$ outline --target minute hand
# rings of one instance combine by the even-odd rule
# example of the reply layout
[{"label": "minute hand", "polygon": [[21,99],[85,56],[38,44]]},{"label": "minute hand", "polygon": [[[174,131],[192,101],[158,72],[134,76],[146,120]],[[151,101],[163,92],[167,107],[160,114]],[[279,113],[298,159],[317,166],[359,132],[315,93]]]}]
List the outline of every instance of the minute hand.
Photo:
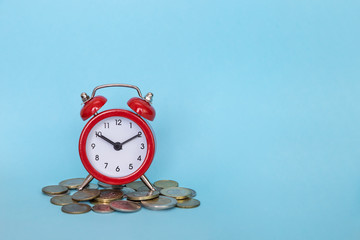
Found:
[{"label": "minute hand", "polygon": [[138,137],[140,137],[142,136],[138,134],[134,136],[121,143],[122,145]]}]

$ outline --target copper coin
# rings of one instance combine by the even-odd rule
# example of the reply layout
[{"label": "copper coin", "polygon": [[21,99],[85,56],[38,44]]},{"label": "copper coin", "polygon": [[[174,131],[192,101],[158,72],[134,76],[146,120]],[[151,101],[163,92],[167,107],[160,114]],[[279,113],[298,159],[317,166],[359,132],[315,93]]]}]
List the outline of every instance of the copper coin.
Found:
[{"label": "copper coin", "polygon": [[141,209],[141,205],[138,203],[125,200],[117,200],[112,202],[111,201],[110,206],[111,208],[117,211],[124,212],[135,212]]},{"label": "copper coin", "polygon": [[109,202],[114,200],[121,199],[123,196],[123,192],[119,190],[115,189],[102,189],[101,191],[100,189],[100,194],[95,200],[95,201],[100,202]]},{"label": "copper coin", "polygon": [[61,210],[66,213],[73,214],[79,214],[88,212],[92,209],[91,208],[89,205],[81,203],[73,203],[75,204],[70,204],[62,206]]},{"label": "copper coin", "polygon": [[75,203],[77,202],[72,199],[72,196],[68,195],[64,195],[60,196],[55,196],[50,199],[50,202],[53,204],[62,206],[65,205],[73,203]]},{"label": "copper coin", "polygon": [[108,205],[110,204],[95,204],[92,208],[93,211],[99,213],[110,213],[115,211]]},{"label": "copper coin", "polygon": [[191,191],[189,189],[180,187],[169,187],[171,188],[166,188],[161,190],[161,194],[166,196],[175,198],[176,199],[183,199],[187,198],[191,196]]},{"label": "copper coin", "polygon": [[127,199],[137,201],[148,200],[156,198],[159,196],[159,192],[157,191],[144,191],[140,192],[134,192],[127,194]]},{"label": "copper coin", "polygon": [[194,208],[199,206],[200,205],[200,201],[196,199],[190,198],[189,199],[179,200],[178,199],[177,207],[182,208]]},{"label": "copper coin", "polygon": [[85,189],[80,191],[79,191],[75,193],[72,195],[72,199],[76,201],[86,201],[94,199],[100,195],[100,190],[94,189]]},{"label": "copper coin", "polygon": [[66,194],[68,190],[68,188],[63,186],[57,185],[49,185],[51,186],[47,186],[42,188],[42,192],[48,195],[53,195]]},{"label": "copper coin", "polygon": [[179,186],[178,182],[171,180],[160,180],[158,181],[157,181],[153,184],[157,187],[162,188],[177,187]]}]

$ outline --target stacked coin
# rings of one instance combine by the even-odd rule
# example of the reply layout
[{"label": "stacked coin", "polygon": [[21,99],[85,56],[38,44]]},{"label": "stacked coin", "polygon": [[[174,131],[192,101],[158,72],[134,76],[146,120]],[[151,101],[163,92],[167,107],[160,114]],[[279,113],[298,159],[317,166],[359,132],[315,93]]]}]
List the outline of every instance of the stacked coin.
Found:
[{"label": "stacked coin", "polygon": [[122,199],[123,195],[124,195],[123,192],[119,189],[103,189],[101,190],[100,191],[100,195],[93,199],[92,202],[92,203],[97,204],[108,204],[113,201],[115,200]]},{"label": "stacked coin", "polygon": [[[162,180],[156,181],[153,185],[155,191],[150,190],[142,181],[137,181],[124,185],[111,185],[100,182],[96,184],[90,183],[83,191],[75,191],[83,182],[85,178],[74,178],[62,181],[57,185],[53,185],[47,186],[42,189],[43,193],[52,197],[50,202],[55,205],[62,206],[61,210],[66,213],[75,214],[87,213],[91,210],[97,213],[128,212],[137,212],[143,207],[152,210],[164,210],[176,207],[181,208],[193,208],[200,206],[200,201],[194,199],[196,192],[190,188],[179,187],[178,181],[170,180]],[[93,204],[92,208],[88,203]],[[100,187],[103,189],[98,189]]]}]

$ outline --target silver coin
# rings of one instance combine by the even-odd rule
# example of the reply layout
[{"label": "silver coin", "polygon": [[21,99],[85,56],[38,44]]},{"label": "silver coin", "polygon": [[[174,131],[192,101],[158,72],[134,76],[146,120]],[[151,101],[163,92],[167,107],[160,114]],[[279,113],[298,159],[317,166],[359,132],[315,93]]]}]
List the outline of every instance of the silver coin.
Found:
[{"label": "silver coin", "polygon": [[99,188],[98,184],[93,183],[89,183],[85,188],[86,189],[98,189]]},{"label": "silver coin", "polygon": [[197,194],[195,190],[189,188],[185,188],[191,191],[191,196],[190,194],[189,198],[192,198],[196,196]]},{"label": "silver coin", "polygon": [[173,208],[176,206],[177,202],[177,200],[173,198],[164,196],[159,196],[158,198],[150,200],[145,201],[141,201],[141,203],[144,207],[149,209],[152,210],[163,210]]},{"label": "silver coin", "polygon": [[60,196],[55,196],[50,199],[50,202],[53,204],[62,206],[65,205],[73,203],[77,203],[78,202],[74,201],[70,195],[64,195]]},{"label": "silver coin", "polygon": [[133,188],[131,189],[137,190],[137,188],[144,186],[146,185],[141,181],[136,181],[134,182],[133,182],[126,184],[126,187]]},{"label": "silver coin", "polygon": [[171,188],[166,188],[161,190],[161,194],[170,197],[172,197],[178,200],[179,199],[185,199],[190,197],[191,195],[191,190],[186,188],[178,187],[169,187]]},{"label": "silver coin", "polygon": [[188,198],[190,199],[180,200],[178,200],[177,205],[178,208],[194,208],[199,206],[200,205],[200,201],[196,199],[192,198]]},{"label": "silver coin", "polygon": [[100,187],[114,189],[120,189],[124,187],[126,185],[112,185],[105,183],[99,181],[98,184]]},{"label": "silver coin", "polygon": [[157,181],[153,184],[157,187],[162,188],[177,187],[179,186],[178,182],[177,182],[173,180],[161,180]]},{"label": "silver coin", "polygon": [[117,211],[124,212],[135,212],[140,210],[141,209],[141,205],[138,203],[130,201],[124,200],[117,200],[112,202],[111,201],[110,206],[111,208]]},{"label": "silver coin", "polygon": [[76,201],[88,201],[97,198],[100,194],[100,190],[94,189],[85,189],[80,191],[79,191],[75,193],[72,195],[72,199]]},{"label": "silver coin", "polygon": [[144,191],[140,192],[136,192],[130,193],[127,195],[127,199],[131,200],[136,201],[148,200],[156,198],[159,196],[159,192],[157,191]]},{"label": "silver coin", "polygon": [[80,214],[88,212],[92,209],[91,208],[89,205],[80,203],[76,203],[72,204],[69,204],[62,206],[61,210],[66,213],[73,214]]},{"label": "silver coin", "polygon": [[128,194],[134,192],[135,192],[135,190],[131,188],[126,187],[122,187],[124,188],[121,188],[121,190],[124,194],[124,197],[127,197]]},{"label": "silver coin", "polygon": [[[145,191],[150,191],[150,189],[146,186],[142,186],[136,189],[138,192]],[[162,189],[162,188],[154,186],[155,190],[159,191],[159,193]]]}]

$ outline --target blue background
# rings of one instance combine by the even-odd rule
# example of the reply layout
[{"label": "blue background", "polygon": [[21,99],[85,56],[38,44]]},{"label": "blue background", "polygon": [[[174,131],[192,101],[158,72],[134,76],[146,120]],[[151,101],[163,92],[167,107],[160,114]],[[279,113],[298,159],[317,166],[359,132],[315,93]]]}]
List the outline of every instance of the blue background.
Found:
[{"label": "blue background", "polygon": [[[18,1],[0,0],[0,79],[1,83],[0,180],[0,229],[1,239],[78,239],[82,238],[174,239],[360,239],[360,113],[359,108],[360,92],[360,5],[358,1],[319,1],[315,0],[293,1],[158,1]],[[172,179],[197,191],[201,206],[192,210],[174,209],[169,211],[155,212],[144,209],[137,213],[101,215],[93,212],[75,216],[62,213],[59,207],[49,203],[49,197],[42,195],[41,188],[68,178],[87,176],[79,158],[77,147],[79,135],[85,123],[80,118],[81,92],[90,93],[96,85],[116,82],[138,85],[144,94],[150,91],[154,93],[153,105],[158,113],[152,125],[157,137],[157,154],[147,174],[150,180]],[[136,95],[136,91],[123,89],[103,89],[98,93],[107,97],[109,102],[102,109],[125,108],[127,99]]]}]

